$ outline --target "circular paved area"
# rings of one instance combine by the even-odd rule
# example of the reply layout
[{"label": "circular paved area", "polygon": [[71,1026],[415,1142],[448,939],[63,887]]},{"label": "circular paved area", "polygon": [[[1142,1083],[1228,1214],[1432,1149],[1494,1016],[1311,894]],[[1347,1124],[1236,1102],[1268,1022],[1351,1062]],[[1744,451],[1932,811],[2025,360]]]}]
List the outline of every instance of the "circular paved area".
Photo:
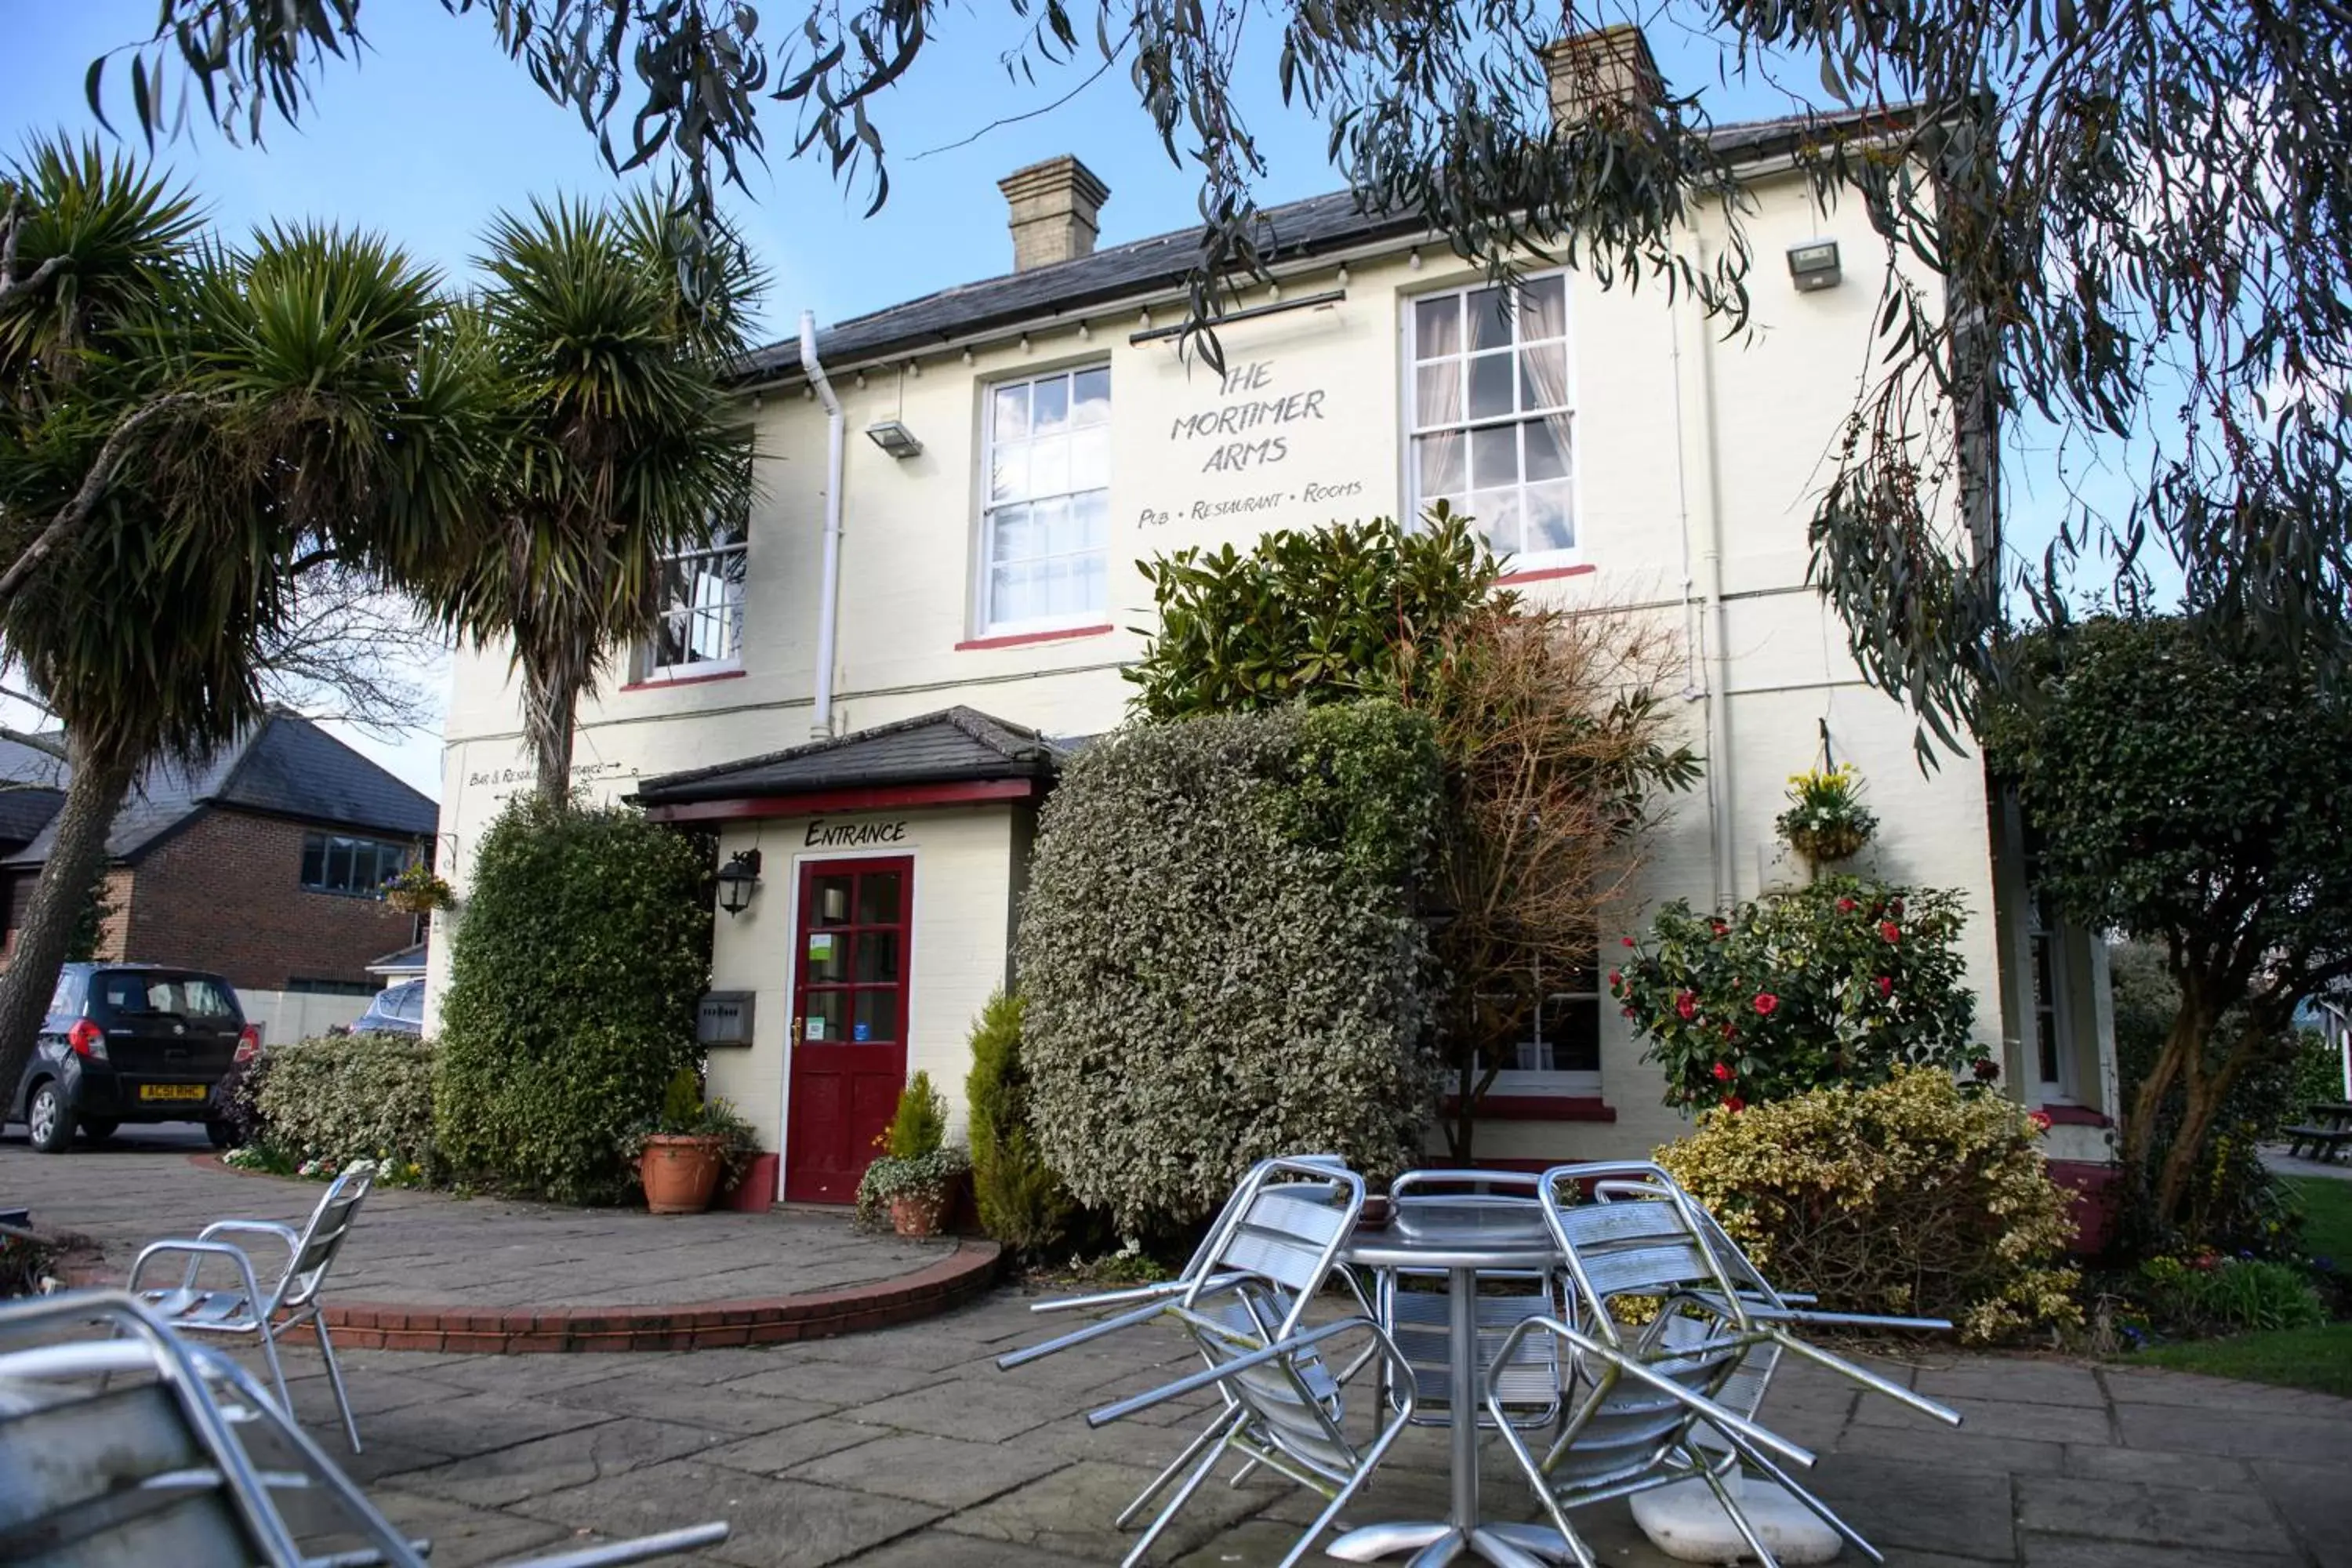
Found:
[{"label": "circular paved area", "polygon": [[[992,1279],[997,1250],[986,1242],[913,1241],[857,1232],[843,1214],[782,1211],[662,1216],[378,1188],[369,1198],[325,1293],[339,1346],[425,1352],[677,1350],[779,1342],[870,1329],[940,1312],[983,1290]],[[89,1282],[121,1282],[141,1246],[163,1237],[194,1237],[208,1221],[231,1215],[300,1224],[324,1191],[323,1184],[232,1172],[189,1149],[177,1131],[131,1129],[107,1147],[37,1157],[14,1134],[0,1145],[0,1203],[31,1208],[36,1225],[89,1236],[101,1253],[77,1271]]]}]

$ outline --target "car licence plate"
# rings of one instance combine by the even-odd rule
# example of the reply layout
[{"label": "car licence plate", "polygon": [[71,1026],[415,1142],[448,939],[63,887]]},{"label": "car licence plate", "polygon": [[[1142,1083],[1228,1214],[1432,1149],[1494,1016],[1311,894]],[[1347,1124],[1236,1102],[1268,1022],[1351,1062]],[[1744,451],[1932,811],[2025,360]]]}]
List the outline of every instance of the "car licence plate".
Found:
[{"label": "car licence plate", "polygon": [[210,1092],[209,1086],[199,1084],[150,1084],[140,1085],[138,1099],[144,1100],[188,1101],[207,1100]]}]

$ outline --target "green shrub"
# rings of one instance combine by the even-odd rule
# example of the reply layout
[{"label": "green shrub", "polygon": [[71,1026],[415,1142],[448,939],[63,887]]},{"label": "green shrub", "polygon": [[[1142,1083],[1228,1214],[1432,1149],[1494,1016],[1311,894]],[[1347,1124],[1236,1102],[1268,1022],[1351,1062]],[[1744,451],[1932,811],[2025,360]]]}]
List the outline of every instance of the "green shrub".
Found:
[{"label": "green shrub", "polygon": [[2156,1312],[2168,1323],[2199,1331],[2214,1332],[2284,1330],[2312,1327],[2328,1321],[2326,1310],[2304,1268],[2269,1260],[2228,1258],[2208,1254],[2189,1259],[2167,1257],[2149,1259],[2141,1266],[2141,1278]]},{"label": "green shrub", "polygon": [[915,1160],[938,1152],[945,1143],[948,1118],[946,1101],[926,1072],[919,1070],[909,1078],[901,1091],[887,1136],[887,1152],[892,1159]]},{"label": "green shrub", "polygon": [[1997,1073],[1971,1035],[1974,1000],[1956,943],[1965,912],[1954,895],[1833,875],[1799,890],[1741,905],[1729,916],[1698,915],[1679,900],[1659,912],[1646,943],[1627,937],[1623,968],[1609,975],[1611,991],[1651,1044],[1645,1055],[1664,1068],[1667,1103],[1686,1108],[1755,1105],[1832,1084],[1883,1082],[1904,1065]]},{"label": "green shrub", "polygon": [[1001,991],[992,995],[975,1022],[971,1039],[972,1064],[965,1084],[975,1199],[982,1229],[1015,1256],[1035,1257],[1055,1245],[1066,1231],[1073,1206],[1062,1184],[1038,1151],[1030,1119],[1028,1076],[1021,1058],[1022,1002],[1016,994]]},{"label": "green shrub", "polygon": [[1969,1341],[1991,1341],[2038,1326],[2067,1326],[2080,1321],[2075,1274],[2059,1263],[2074,1235],[2067,1194],[2051,1180],[2034,1141],[2039,1134],[2023,1109],[1996,1095],[1965,1093],[1941,1070],[1899,1068],[1882,1085],[1827,1087],[1743,1111],[1710,1110],[1693,1135],[1658,1151],[1658,1159],[1708,1208],[1780,1289],[1818,1293],[1825,1309],[1949,1318]]},{"label": "green shrub", "polygon": [[1425,934],[1408,896],[1426,863],[1440,796],[1439,764],[1427,722],[1385,701],[1204,718],[1127,731],[1075,757],[1045,810],[1017,944],[1024,1006],[1022,1044],[1040,1152],[1080,1202],[1103,1206],[1129,1237],[1186,1225],[1210,1214],[1255,1160],[1277,1152],[1336,1152],[1370,1173],[1397,1169],[1415,1152],[1434,1096]]},{"label": "green shrub", "polygon": [[707,984],[710,927],[708,858],[701,846],[624,807],[552,809],[533,795],[517,795],[481,839],[453,951],[451,988],[442,1005],[442,1051],[436,1099],[442,1152],[459,1176],[498,1188],[569,1202],[619,1202],[634,1188],[624,1149],[633,1130],[656,1112],[674,1073],[695,1063],[695,1006]]},{"label": "green shrub", "polygon": [[268,1049],[255,1098],[257,1142],[295,1166],[318,1160],[340,1166],[362,1159],[383,1162],[397,1180],[430,1179],[438,1173],[434,1095],[436,1047],[431,1041],[372,1033],[319,1037]]}]

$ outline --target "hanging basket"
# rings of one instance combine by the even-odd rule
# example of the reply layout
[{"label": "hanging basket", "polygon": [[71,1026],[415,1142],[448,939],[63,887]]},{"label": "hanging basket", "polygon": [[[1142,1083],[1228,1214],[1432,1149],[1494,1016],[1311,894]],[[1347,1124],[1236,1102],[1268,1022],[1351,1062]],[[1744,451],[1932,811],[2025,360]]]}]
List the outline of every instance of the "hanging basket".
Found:
[{"label": "hanging basket", "polygon": [[1861,851],[1870,837],[1869,830],[1856,824],[1838,824],[1820,827],[1790,828],[1786,835],[1791,848],[1810,862],[1817,866],[1845,860]]}]

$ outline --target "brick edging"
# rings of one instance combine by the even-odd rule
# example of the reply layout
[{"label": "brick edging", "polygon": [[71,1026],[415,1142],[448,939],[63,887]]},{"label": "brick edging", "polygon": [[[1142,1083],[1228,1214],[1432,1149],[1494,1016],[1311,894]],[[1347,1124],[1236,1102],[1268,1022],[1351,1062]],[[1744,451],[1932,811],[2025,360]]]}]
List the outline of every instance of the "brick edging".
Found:
[{"label": "brick edging", "polygon": [[1001,1254],[996,1242],[964,1239],[949,1258],[912,1274],[830,1291],[782,1297],[633,1307],[501,1310],[371,1303],[330,1304],[323,1314],[339,1347],[475,1353],[684,1351],[787,1342],[835,1336],[909,1322],[944,1312],[987,1290],[997,1274]]},{"label": "brick edging", "polygon": [[[984,1292],[993,1283],[1001,1263],[1001,1247],[993,1241],[965,1238],[948,1258],[914,1273],[834,1290],[781,1297],[624,1307],[499,1309],[361,1302],[326,1305],[323,1315],[339,1348],[478,1353],[680,1351],[779,1343],[835,1336],[909,1322],[948,1311]],[[191,1154],[190,1161],[238,1174],[268,1175],[224,1165],[215,1154]]]}]

